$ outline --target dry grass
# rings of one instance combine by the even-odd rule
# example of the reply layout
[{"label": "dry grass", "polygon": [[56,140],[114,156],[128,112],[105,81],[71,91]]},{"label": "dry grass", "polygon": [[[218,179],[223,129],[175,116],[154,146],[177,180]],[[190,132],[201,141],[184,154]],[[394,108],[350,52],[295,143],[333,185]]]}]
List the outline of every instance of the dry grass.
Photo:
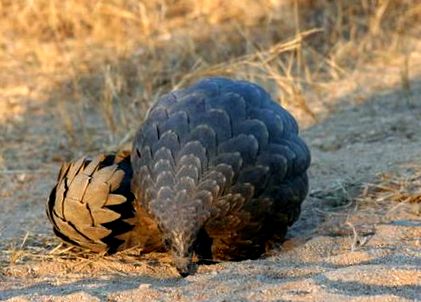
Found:
[{"label": "dry grass", "polygon": [[[413,25],[421,22],[421,3],[416,0],[361,0],[339,1],[317,0],[245,0],[241,1],[207,0],[153,0],[149,1],[119,0],[98,1],[78,0],[24,0],[14,1],[0,0],[0,88],[8,92],[0,96],[0,128],[7,124],[5,119],[25,114],[24,110],[8,100],[8,93],[13,97],[17,94],[30,95],[29,99],[46,101],[56,116],[59,127],[66,135],[63,149],[87,151],[102,149],[113,150],[121,148],[129,142],[151,102],[168,90],[182,86],[207,75],[224,75],[257,81],[270,91],[287,107],[302,111],[310,120],[317,121],[318,117],[306,100],[309,91],[313,96],[323,96],[327,82],[340,78],[368,61],[383,60],[402,60],[401,83],[409,103],[415,102],[411,92],[409,71],[411,42],[421,32]],[[410,175],[384,175],[376,184],[367,184],[365,191],[359,186],[340,185],[314,196],[324,200],[319,215],[338,217],[337,229],[327,233],[337,235],[349,235],[354,238],[351,250],[366,244],[363,237],[371,232],[349,218],[359,208],[385,208],[385,219],[401,206],[410,203],[417,215],[421,213],[420,168]],[[19,266],[30,268],[34,262],[45,264],[60,276],[63,272],[84,273],[91,272],[128,274],[146,266],[150,269],[155,255],[150,255],[147,262],[137,256],[139,251],[128,250],[114,256],[97,255],[59,245],[57,239],[44,235],[26,235],[16,245],[7,245],[0,256],[1,275],[14,276],[19,274]],[[2,171],[0,173],[32,173],[33,170]],[[26,277],[31,275],[25,271],[21,275]],[[162,255],[156,257],[162,263]],[[367,216],[376,216],[370,212]]]},{"label": "dry grass", "polygon": [[147,268],[152,275],[158,275],[163,270],[171,266],[171,260],[168,254],[156,252],[146,254],[142,254],[141,249],[135,247],[110,255],[103,253],[95,253],[62,243],[58,243],[57,239],[50,236],[36,235],[27,233],[24,237],[21,243],[3,250],[2,256],[0,260],[1,273],[6,276],[18,277],[27,274],[32,263],[43,264],[52,267],[50,273],[66,272],[66,274],[91,275],[94,273],[101,275],[109,273],[124,275],[136,274],[139,270]]},{"label": "dry grass", "polygon": [[392,202],[398,202],[386,214],[385,218],[403,204],[412,204],[414,213],[420,216],[421,196],[421,166],[411,166],[403,173],[396,174],[386,173],[380,175],[379,183],[375,184],[366,184],[363,194],[363,199],[359,200],[362,204],[371,205],[377,203],[381,204],[385,202],[389,203]]},{"label": "dry grass", "polygon": [[[392,0],[374,1],[364,0],[342,1],[312,0],[210,1],[173,0],[135,1],[128,0],[90,1],[66,0],[11,1],[1,0],[0,5],[0,67],[4,72],[1,79],[4,86],[22,81],[31,82],[34,90],[50,100],[70,141],[85,149],[101,147],[116,148],[128,141],[150,103],[165,92],[207,75],[225,75],[258,81],[277,96],[288,107],[297,107],[314,120],[318,118],[306,103],[304,90],[322,94],[325,81],[342,76],[359,64],[374,58],[389,58],[407,50],[411,37],[415,35],[413,24],[420,20],[421,4],[414,0]],[[402,72],[403,86],[408,75]]]},{"label": "dry grass", "polygon": [[[379,174],[373,183],[352,183],[338,184],[327,190],[311,192],[310,196],[318,199],[318,207],[314,209],[317,214],[322,216],[324,221],[319,227],[318,232],[322,234],[327,234],[331,236],[350,236],[353,238],[352,251],[364,245],[366,236],[370,236],[374,234],[374,228],[380,224],[387,224],[397,219],[404,225],[414,223],[409,220],[404,219],[410,215],[421,216],[421,166],[413,164],[409,166],[403,166],[396,171]],[[407,214],[397,213],[401,211]]]}]

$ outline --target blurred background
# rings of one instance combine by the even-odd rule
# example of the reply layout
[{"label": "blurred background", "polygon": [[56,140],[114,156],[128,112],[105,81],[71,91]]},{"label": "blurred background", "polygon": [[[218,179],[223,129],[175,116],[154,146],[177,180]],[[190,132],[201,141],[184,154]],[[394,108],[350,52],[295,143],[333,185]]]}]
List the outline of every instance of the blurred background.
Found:
[{"label": "blurred background", "polygon": [[[317,0],[249,0],[235,1],[213,0],[156,0],[144,1],[22,0],[16,1],[0,0],[0,118],[2,143],[10,142],[7,137],[17,135],[14,129],[7,129],[13,121],[19,124],[27,112],[46,111],[56,134],[60,132],[60,139],[39,142],[39,148],[50,146],[61,149],[58,160],[71,158],[76,149],[84,152],[102,149],[116,149],[128,142],[141,122],[149,105],[160,95],[208,75],[224,75],[258,82],[271,92],[275,99],[297,115],[302,125],[309,126],[322,118],[330,106],[323,103],[324,96],[332,93],[332,87],[325,84],[343,78],[369,62],[386,62],[400,60],[402,85],[406,85],[411,48],[420,33],[421,3],[416,0],[359,0],[339,1]],[[44,101],[42,109],[33,105]]]}]

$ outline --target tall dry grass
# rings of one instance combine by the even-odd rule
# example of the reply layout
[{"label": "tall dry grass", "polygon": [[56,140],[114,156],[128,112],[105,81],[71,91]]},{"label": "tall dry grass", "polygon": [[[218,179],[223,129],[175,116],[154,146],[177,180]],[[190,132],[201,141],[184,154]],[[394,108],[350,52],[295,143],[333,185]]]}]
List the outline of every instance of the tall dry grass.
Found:
[{"label": "tall dry grass", "polygon": [[207,75],[225,75],[259,82],[276,95],[287,106],[298,106],[312,119],[318,118],[304,98],[304,90],[320,93],[324,82],[341,77],[352,69],[368,60],[391,57],[406,51],[409,43],[420,31],[416,25],[421,20],[421,3],[416,0],[361,0],[339,1],[317,0],[244,0],[240,1],[210,0],[153,0],[149,1],[119,0],[98,1],[78,0],[26,0],[14,1],[0,0],[0,67],[3,72],[0,78],[3,85],[22,81],[30,84],[47,98],[70,142],[85,148],[107,147],[116,148],[128,141],[145,114],[147,108],[160,94]]}]

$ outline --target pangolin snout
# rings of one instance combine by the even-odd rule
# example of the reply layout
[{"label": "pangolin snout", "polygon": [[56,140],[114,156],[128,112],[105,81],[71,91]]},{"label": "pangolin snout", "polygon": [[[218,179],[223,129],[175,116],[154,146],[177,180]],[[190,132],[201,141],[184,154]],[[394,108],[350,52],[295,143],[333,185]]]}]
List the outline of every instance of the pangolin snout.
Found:
[{"label": "pangolin snout", "polygon": [[173,256],[173,262],[178,272],[183,278],[188,276],[189,275],[194,273],[197,269],[197,265],[195,265],[192,261],[191,257],[182,257],[174,255]]}]

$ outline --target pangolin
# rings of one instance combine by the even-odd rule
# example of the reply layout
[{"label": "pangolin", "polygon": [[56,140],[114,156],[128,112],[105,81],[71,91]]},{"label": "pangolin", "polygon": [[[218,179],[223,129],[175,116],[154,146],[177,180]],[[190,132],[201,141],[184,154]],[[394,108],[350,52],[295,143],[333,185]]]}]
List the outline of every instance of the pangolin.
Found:
[{"label": "pangolin", "polygon": [[[135,136],[130,157],[126,156],[123,161],[116,161],[111,154],[92,162],[84,158],[61,169],[57,185],[50,196],[47,211],[57,234],[66,241],[95,250],[115,251],[137,244],[150,250],[164,247],[170,251],[175,267],[183,277],[195,271],[194,257],[199,261],[255,259],[262,255],[269,243],[281,241],[300,213],[301,204],[308,192],[307,170],[310,164],[310,151],[298,134],[298,126],[292,115],[274,101],[264,89],[254,83],[217,77],[203,79],[189,87],[171,92],[161,97],[150,109],[144,122]],[[93,198],[85,193],[79,193],[79,197],[69,194],[73,186],[82,192],[89,190],[103,192]],[[65,210],[71,202],[79,204]],[[83,176],[84,181],[76,182],[76,178]],[[131,189],[126,185],[131,181]]]}]

